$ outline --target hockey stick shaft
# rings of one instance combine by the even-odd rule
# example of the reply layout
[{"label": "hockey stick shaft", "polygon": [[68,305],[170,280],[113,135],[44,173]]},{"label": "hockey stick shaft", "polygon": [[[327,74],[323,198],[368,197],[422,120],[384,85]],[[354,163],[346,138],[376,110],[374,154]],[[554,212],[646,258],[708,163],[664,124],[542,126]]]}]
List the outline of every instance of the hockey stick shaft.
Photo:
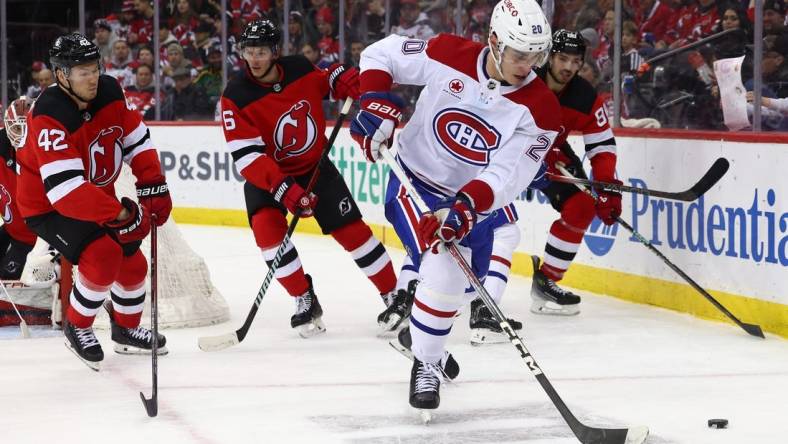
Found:
[{"label": "hockey stick shaft", "polygon": [[[615,220],[628,231],[641,243],[660,258],[665,264],[675,272],[693,288],[706,298],[713,305],[736,324],[749,334],[756,337],[765,338],[760,326],[753,324],[744,323],[735,316],[682,270],[671,261],[649,241],[619,216]],[[577,182],[576,185],[579,189],[595,198],[587,188]],[[571,173],[561,166],[558,166],[559,171],[567,177],[571,177]]]},{"label": "hockey stick shaft", "polygon": [[1,285],[4,293],[5,293],[6,297],[12,306],[18,317],[20,321],[20,326],[21,334],[23,338],[29,338],[31,337],[28,326],[25,320],[21,314],[13,299],[10,295],[4,283],[0,279],[0,287]]},{"label": "hockey stick shaft", "polygon": [[696,200],[707,191],[722,178],[729,168],[729,164],[726,158],[718,158],[715,162],[699,181],[689,189],[681,192],[672,192],[636,187],[613,183],[568,176],[550,174],[550,180],[578,185],[590,186],[598,189],[602,189],[619,192],[625,192],[682,201],[692,201]]},{"label": "hockey stick shaft", "polygon": [[[269,267],[268,271],[251,308],[242,326],[233,333],[211,337],[201,337],[198,341],[199,348],[204,351],[216,351],[236,345],[245,338],[258,310],[259,306],[263,299],[272,280],[297,224],[300,219],[301,211],[299,210],[294,215]],[[339,116],[336,122],[319,160],[305,190],[306,195],[311,192],[318,178],[321,166],[326,160],[333,144],[343,124],[352,104],[352,98],[348,97],[344,103]]]},{"label": "hockey stick shaft", "polygon": [[[602,429],[590,427],[583,424],[577,419],[554,388],[526,347],[523,341],[509,323],[506,317],[476,276],[466,260],[460,252],[455,243],[447,243],[447,249],[484,303],[491,312],[518,352],[524,363],[535,377],[580,442],[586,444],[618,444],[639,443],[643,441],[648,433],[647,429],[639,428],[633,431],[628,440],[629,429]],[[430,210],[404,171],[391,153],[387,150],[381,150],[381,155],[402,184],[421,212],[429,212]],[[638,440],[641,435],[643,440]]]},{"label": "hockey stick shaft", "polygon": [[152,384],[152,394],[150,399],[147,399],[141,391],[140,396],[149,417],[153,417],[157,416],[158,408],[157,379],[158,331],[158,311],[157,307],[158,289],[157,280],[158,276],[157,271],[158,266],[157,247],[157,234],[156,215],[152,215],[151,219],[150,250],[151,290],[151,318],[152,340],[151,358]]}]

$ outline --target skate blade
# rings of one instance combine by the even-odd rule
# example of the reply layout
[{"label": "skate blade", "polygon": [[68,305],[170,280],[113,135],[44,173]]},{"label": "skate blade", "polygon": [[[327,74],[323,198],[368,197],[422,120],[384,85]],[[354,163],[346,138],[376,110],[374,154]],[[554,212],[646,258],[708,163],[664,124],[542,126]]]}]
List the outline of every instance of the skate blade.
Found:
[{"label": "skate blade", "polygon": [[408,325],[407,318],[404,319],[398,315],[392,315],[387,322],[378,322],[379,329],[378,336],[381,337],[389,336],[393,333],[398,333],[401,329]]},{"label": "skate blade", "polygon": [[295,328],[301,337],[307,339],[313,337],[326,331],[325,325],[323,323],[321,318],[317,318],[305,324],[300,325]]},{"label": "skate blade", "polygon": [[484,329],[472,329],[470,341],[471,345],[476,346],[488,345],[495,344],[508,343],[509,339],[501,333],[499,333]]},{"label": "skate blade", "polygon": [[540,299],[538,300],[534,299],[531,306],[530,311],[535,314],[545,315],[566,316],[574,316],[580,313],[579,304],[567,305],[560,305],[550,301],[544,301]]},{"label": "skate blade", "polygon": [[389,341],[389,345],[405,357],[412,361],[413,357],[411,350],[405,347],[400,343],[398,339],[394,339]]},{"label": "skate blade", "polygon": [[[150,355],[152,350],[116,343],[115,343],[113,348],[115,352],[119,354],[130,355]],[[168,354],[168,350],[165,346],[157,348],[157,356],[163,356]]]},{"label": "skate blade", "polygon": [[96,362],[88,361],[81,357],[66,339],[65,346],[82,362],[89,368],[94,371],[99,372],[100,370],[100,361]]},{"label": "skate blade", "polygon": [[625,444],[643,444],[648,436],[649,434],[649,429],[644,426],[635,426],[629,428],[625,440]]},{"label": "skate blade", "polygon": [[433,419],[432,410],[420,409],[418,409],[419,414],[421,420],[424,425],[427,425],[432,422]]}]

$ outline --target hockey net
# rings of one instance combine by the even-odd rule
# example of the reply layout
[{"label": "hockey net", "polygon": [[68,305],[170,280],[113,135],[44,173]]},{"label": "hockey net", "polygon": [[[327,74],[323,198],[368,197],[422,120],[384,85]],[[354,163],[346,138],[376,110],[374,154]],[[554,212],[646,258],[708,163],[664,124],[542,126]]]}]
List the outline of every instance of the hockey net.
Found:
[{"label": "hockey net", "polygon": [[[183,237],[176,223],[171,217],[164,225],[158,228],[157,262],[158,266],[158,320],[160,328],[174,328],[195,327],[216,324],[229,320],[229,309],[227,303],[211,282],[209,271],[203,259],[193,251]],[[65,259],[61,259],[60,266],[59,303],[61,310],[53,309],[53,325],[58,315],[63,316],[73,281],[73,273],[76,268],[71,266]],[[115,185],[118,196],[126,196],[136,200],[135,179],[129,168],[124,167]],[[142,324],[148,326],[150,317],[150,278],[146,282],[147,292]],[[104,310],[99,310],[94,326],[100,328],[109,326],[108,318]],[[150,236],[143,241],[141,249],[150,263]],[[46,272],[35,268],[31,271],[46,275]]]}]

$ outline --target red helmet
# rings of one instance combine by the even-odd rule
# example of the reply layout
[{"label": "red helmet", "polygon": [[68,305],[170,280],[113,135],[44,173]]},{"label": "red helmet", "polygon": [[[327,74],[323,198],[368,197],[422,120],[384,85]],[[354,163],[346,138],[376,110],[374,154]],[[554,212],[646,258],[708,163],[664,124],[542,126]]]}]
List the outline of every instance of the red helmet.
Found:
[{"label": "red helmet", "polygon": [[19,148],[24,144],[27,130],[26,120],[26,116],[32,105],[32,101],[27,96],[21,96],[9,104],[4,113],[3,118],[5,128],[9,139],[14,147]]}]

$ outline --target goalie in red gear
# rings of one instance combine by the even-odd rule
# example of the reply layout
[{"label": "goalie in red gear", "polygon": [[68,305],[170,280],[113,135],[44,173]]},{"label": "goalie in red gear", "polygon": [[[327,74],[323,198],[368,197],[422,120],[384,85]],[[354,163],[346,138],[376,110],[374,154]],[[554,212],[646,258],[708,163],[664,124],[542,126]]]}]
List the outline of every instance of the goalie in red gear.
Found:
[{"label": "goalie in red gear", "polygon": [[[246,180],[244,191],[249,221],[257,243],[269,266],[287,231],[286,214],[300,211],[301,217],[315,217],[323,233],[332,235],[353,258],[358,266],[376,287],[387,307],[393,304],[396,279],[390,259],[384,247],[371,233],[343,179],[331,162],[318,163],[326,143],[322,99],[329,97],[338,100],[358,97],[358,69],[336,63],[324,71],[316,67],[301,55],[279,57],[280,31],[270,20],[255,20],[247,25],[239,39],[239,45],[246,68],[243,73],[228,82],[221,99],[221,113],[226,141],[238,170]],[[324,331],[322,309],[315,294],[310,276],[305,274],[294,245],[289,241],[274,276],[297,303],[290,325],[304,338]],[[308,193],[304,190],[315,168],[319,168],[319,176],[313,190]],[[382,328],[389,329],[396,327],[382,321]]]},{"label": "goalie in red gear", "polygon": [[7,280],[18,280],[22,273],[28,254],[35,244],[37,236],[27,226],[19,211],[16,199],[17,180],[16,165],[16,150],[22,147],[27,131],[26,117],[32,102],[27,97],[23,96],[11,102],[3,114],[3,125],[0,129],[0,153],[4,166],[0,167],[0,216],[4,222],[0,230],[0,279]]},{"label": "goalie in red gear", "polygon": [[[104,355],[92,329],[94,317],[103,304],[111,312],[112,338],[118,353],[150,353],[152,332],[140,325],[145,296],[147,261],[138,247],[150,229],[151,215],[157,215],[156,224],[162,224],[168,219],[171,203],[157,153],[151,142],[149,132],[138,113],[128,109],[122,89],[114,78],[100,74],[98,48],[80,33],[72,33],[57,38],[49,53],[57,83],[42,91],[29,115],[29,131],[25,145],[16,153],[20,171],[17,199],[21,213],[30,228],[71,262],[78,265],[64,324],[65,344],[91,368],[97,371]],[[138,203],[128,198],[118,199],[113,186],[125,161],[137,179]],[[159,353],[166,354],[165,337],[158,335]],[[111,296],[111,306],[103,303]]]}]

